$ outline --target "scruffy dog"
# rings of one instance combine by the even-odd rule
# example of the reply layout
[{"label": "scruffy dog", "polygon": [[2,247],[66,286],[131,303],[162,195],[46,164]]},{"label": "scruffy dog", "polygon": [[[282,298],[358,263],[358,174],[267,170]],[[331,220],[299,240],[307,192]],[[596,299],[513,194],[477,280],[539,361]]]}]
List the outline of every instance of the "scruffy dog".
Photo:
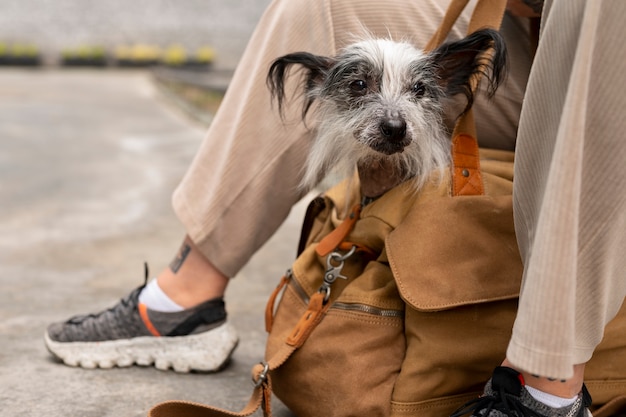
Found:
[{"label": "scruffy dog", "polygon": [[358,167],[363,192],[366,196],[376,197],[401,182],[413,178],[417,190],[423,185],[432,171],[444,169],[450,162],[450,141],[443,123],[444,105],[447,99],[461,93],[468,102],[463,112],[470,108],[475,97],[471,85],[473,78],[483,73],[488,84],[487,93],[492,96],[505,75],[506,55],[504,42],[499,32],[489,29],[482,29],[458,41],[447,43],[429,53],[425,53],[406,42],[369,38],[349,45],[334,57],[320,56],[305,52],[291,53],[276,59],[271,66],[267,79],[269,87],[282,115],[285,98],[285,81],[291,66],[298,65],[305,70],[303,120],[315,102],[317,137],[312,145],[302,183],[306,189],[313,186],[325,175],[333,171],[347,177]]}]

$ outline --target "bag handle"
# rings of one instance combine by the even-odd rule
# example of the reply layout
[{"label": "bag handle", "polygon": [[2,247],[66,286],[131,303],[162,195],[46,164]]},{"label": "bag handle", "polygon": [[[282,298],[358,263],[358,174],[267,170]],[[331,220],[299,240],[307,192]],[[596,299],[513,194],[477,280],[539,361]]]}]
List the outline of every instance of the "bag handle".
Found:
[{"label": "bag handle", "polygon": [[[331,303],[324,303],[324,294],[316,293],[311,297],[308,308],[286,341],[272,358],[266,362],[253,366],[252,375],[255,386],[248,404],[238,413],[202,404],[186,401],[166,401],[156,405],[148,412],[148,417],[171,417],[175,416],[194,417],[248,417],[262,407],[265,416],[271,416],[271,380],[269,372],[281,366],[302,344],[323,318]],[[473,117],[471,109],[457,120],[453,134],[452,147],[454,169],[452,177],[457,177],[456,172],[460,171],[462,179],[459,184],[460,192],[454,191],[454,195],[466,195],[467,185],[477,183],[482,187],[476,137]],[[470,22],[469,33],[484,27],[499,28],[506,4],[506,0],[478,0]],[[443,42],[469,0],[452,0],[439,28],[425,49],[430,51]],[[465,169],[471,174],[467,177],[463,174]],[[475,80],[474,89],[478,83],[478,79]],[[452,186],[455,191],[458,186]]]},{"label": "bag handle", "polygon": [[444,42],[461,13],[466,6],[469,0],[452,0],[447,9],[440,25],[424,48],[424,51],[429,52],[433,50]]},{"label": "bag handle", "polygon": [[[485,190],[480,169],[479,149],[477,139],[473,110],[471,108],[458,119],[452,134],[452,196],[469,195],[483,195]],[[499,30],[506,7],[506,0],[479,0],[474,9],[468,28],[468,35],[481,28],[488,27]],[[425,47],[425,51],[431,51],[444,42],[460,14],[470,0],[452,0],[438,29]],[[472,90],[476,89],[480,79],[477,77],[472,80]]]}]

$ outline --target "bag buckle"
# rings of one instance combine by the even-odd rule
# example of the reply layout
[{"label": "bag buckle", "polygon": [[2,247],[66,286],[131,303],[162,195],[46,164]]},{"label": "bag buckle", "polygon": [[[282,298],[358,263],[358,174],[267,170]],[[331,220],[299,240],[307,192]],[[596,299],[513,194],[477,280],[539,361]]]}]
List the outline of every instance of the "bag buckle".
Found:
[{"label": "bag buckle", "polygon": [[325,293],[324,302],[327,302],[330,297],[331,285],[335,282],[337,278],[346,279],[348,278],[340,273],[343,268],[346,260],[356,252],[358,246],[353,245],[347,253],[343,254],[338,251],[334,251],[327,256],[326,261],[327,268],[324,277],[324,282],[318,291],[321,293]]},{"label": "bag buckle", "polygon": [[266,362],[260,362],[261,365],[263,365],[263,368],[255,380],[254,376],[252,377],[252,381],[254,384],[255,388],[261,386],[267,379],[268,374],[269,370],[269,364]]}]

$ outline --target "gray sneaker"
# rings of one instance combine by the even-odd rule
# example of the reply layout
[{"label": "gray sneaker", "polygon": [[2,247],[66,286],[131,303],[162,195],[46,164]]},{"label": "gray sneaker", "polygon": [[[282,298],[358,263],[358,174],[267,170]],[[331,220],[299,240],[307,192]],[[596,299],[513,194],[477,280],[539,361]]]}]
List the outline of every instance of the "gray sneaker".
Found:
[{"label": "gray sneaker", "polygon": [[591,397],[584,385],[582,391],[573,405],[561,408],[552,408],[534,399],[524,387],[523,378],[519,372],[507,367],[497,367],[494,371],[492,378],[486,385],[484,394],[480,397],[467,403],[454,413],[450,417],[458,417],[466,415],[485,417],[574,417],[592,417],[588,408],[592,404]]},{"label": "gray sneaker", "polygon": [[178,312],[172,313],[153,311],[138,302],[138,297],[145,284],[133,291],[112,308],[99,313],[73,317],[64,322],[51,324],[45,333],[45,343],[49,351],[67,365],[88,368],[110,368],[115,366],[126,367],[135,364],[142,366],[152,365],[161,370],[172,369],[177,372],[204,371],[218,371],[225,365],[238,343],[238,337],[235,331],[226,321],[226,313],[223,300],[219,298],[207,301],[195,307]]}]

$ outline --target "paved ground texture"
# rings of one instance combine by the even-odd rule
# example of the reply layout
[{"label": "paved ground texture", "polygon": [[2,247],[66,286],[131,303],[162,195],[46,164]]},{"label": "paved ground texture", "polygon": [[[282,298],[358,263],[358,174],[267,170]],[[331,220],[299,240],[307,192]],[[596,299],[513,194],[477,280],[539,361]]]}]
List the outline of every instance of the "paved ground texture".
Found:
[{"label": "paved ground texture", "polygon": [[151,406],[166,399],[184,399],[212,404],[237,410],[244,405],[251,390],[249,369],[263,357],[265,336],[262,324],[262,313],[266,298],[293,257],[303,208],[298,206],[278,233],[254,258],[229,287],[226,302],[232,323],[240,332],[241,342],[229,366],[220,374],[179,374],[141,367],[88,370],[68,367],[54,361],[44,347],[42,336],[48,323],[110,306],[142,282],[144,260],[157,272],[168,264],[185,234],[171,210],[170,197],[199,144],[204,131],[164,101],[147,73],[115,71],[34,71],[2,70],[0,78],[0,416],[75,416],[80,417],[143,416]]}]

